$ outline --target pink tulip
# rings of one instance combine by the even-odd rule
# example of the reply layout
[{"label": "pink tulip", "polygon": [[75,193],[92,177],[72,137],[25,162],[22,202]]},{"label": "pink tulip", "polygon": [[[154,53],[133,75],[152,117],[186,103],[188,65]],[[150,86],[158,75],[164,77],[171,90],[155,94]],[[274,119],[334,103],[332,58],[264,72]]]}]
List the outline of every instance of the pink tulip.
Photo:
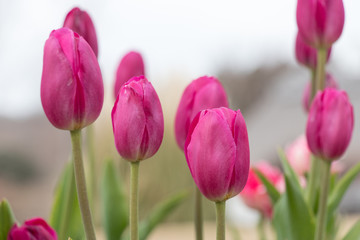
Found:
[{"label": "pink tulip", "polygon": [[223,87],[219,81],[214,77],[203,76],[191,82],[184,91],[177,110],[175,121],[175,130],[176,140],[180,148],[184,150],[184,145],[191,122],[198,112],[205,109],[211,108],[224,107],[228,107],[228,102],[226,93]]},{"label": "pink tulip", "polygon": [[97,58],[98,54],[98,46],[96,33],[94,25],[90,17],[86,11],[83,11],[76,7],[75,7],[68,13],[64,21],[63,27],[65,27],[69,28],[81,36],[86,40],[93,50]]},{"label": "pink tulip", "polygon": [[36,218],[25,221],[23,225],[19,227],[15,223],[13,226],[10,230],[8,234],[7,240],[57,240],[57,236],[56,233],[43,219],[39,218]]},{"label": "pink tulip", "polygon": [[112,122],[116,148],[121,156],[127,160],[133,162],[149,158],[155,154],[161,145],[164,129],[164,123],[161,105],[158,96],[150,82],[143,76],[134,77],[124,84],[121,88],[112,110]]},{"label": "pink tulip", "polygon": [[[309,81],[305,86],[303,94],[302,103],[303,107],[306,112],[309,112],[310,106],[310,100],[311,88],[311,84]],[[330,88],[337,89],[339,88],[337,83],[335,79],[331,74],[327,73],[326,75],[325,82],[325,88]]]},{"label": "pink tulip", "polygon": [[[301,64],[313,70],[317,69],[316,68],[317,62],[317,50],[314,48],[305,43],[299,33],[298,33],[296,38],[296,42],[295,51],[297,61]],[[328,61],[330,56],[331,50],[329,47],[327,57],[327,61]]]},{"label": "pink tulip", "polygon": [[297,7],[297,23],[301,37],[310,45],[317,48],[329,48],[340,36],[342,32],[344,24],[344,8],[342,0],[298,0]]},{"label": "pink tulip", "polygon": [[249,145],[246,125],[240,110],[234,111],[229,108],[221,108],[209,109],[199,112],[191,123],[186,141],[184,150],[188,165],[193,178],[197,186],[204,196],[213,201],[218,202],[228,199],[239,194],[246,184],[249,170]]},{"label": "pink tulip", "polygon": [[352,135],[354,123],[353,108],[345,91],[336,90],[336,89],[327,88],[324,91],[318,92],[314,100],[309,113],[306,130],[306,135],[309,147],[313,154],[325,160],[330,161],[337,159],[344,153],[350,141]]},{"label": "pink tulip", "polygon": [[[257,176],[254,170],[255,169],[259,170],[276,188],[278,185],[284,185],[282,173],[275,167],[264,161],[262,161],[257,163],[254,167],[250,168],[249,175],[247,182],[243,190],[240,194],[246,205],[261,212],[266,218],[271,218],[273,206],[270,198],[265,187]],[[282,189],[285,186],[281,186]]]},{"label": "pink tulip", "polygon": [[132,51],[132,52],[127,53],[121,60],[117,69],[116,75],[116,79],[114,89],[114,93],[115,99],[121,87],[121,86],[133,77],[138,76],[145,75],[144,64],[143,59],[140,53]]},{"label": "pink tulip", "polygon": [[60,28],[62,29],[52,31],[49,38],[46,42],[44,47],[43,68],[41,83],[41,97],[42,105],[46,115],[51,123],[59,129],[70,130],[80,129],[94,122],[100,114],[102,107],[104,94],[103,83],[100,68],[96,58],[91,48],[83,38],[68,28]]},{"label": "pink tulip", "polygon": [[305,135],[301,135],[293,142],[286,148],[286,155],[289,162],[292,167],[297,174],[301,176],[305,174],[305,173],[309,171],[311,163],[311,153],[309,148],[307,142]]}]

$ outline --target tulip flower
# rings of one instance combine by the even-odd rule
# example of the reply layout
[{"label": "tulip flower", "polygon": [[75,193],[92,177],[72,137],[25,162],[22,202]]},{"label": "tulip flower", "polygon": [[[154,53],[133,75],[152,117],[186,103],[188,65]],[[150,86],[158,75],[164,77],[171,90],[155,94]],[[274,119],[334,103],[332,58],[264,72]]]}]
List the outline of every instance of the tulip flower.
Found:
[{"label": "tulip flower", "polygon": [[121,86],[133,77],[138,76],[145,75],[144,64],[143,59],[140,53],[132,51],[128,53],[121,59],[121,60],[117,69],[116,75],[116,79],[114,87],[114,97],[116,98]]},{"label": "tulip flower", "polygon": [[219,81],[214,77],[203,76],[191,82],[187,87],[183,93],[177,111],[175,121],[175,132],[177,144],[183,151],[186,138],[188,133],[189,127],[191,122],[198,112],[202,110],[210,108],[225,107],[229,106],[226,93],[223,87]]},{"label": "tulip flower", "polygon": [[249,175],[247,182],[243,190],[240,194],[246,205],[259,211],[260,211],[263,216],[270,219],[272,215],[273,206],[265,187],[255,173],[254,169],[256,169],[262,173],[275,187],[279,185],[282,181],[280,180],[283,178],[282,174],[279,169],[275,167],[264,161],[260,161],[262,162],[257,163],[254,167],[250,168]]},{"label": "tulip flower", "polygon": [[23,225],[19,227],[15,223],[8,234],[7,240],[57,240],[57,235],[54,229],[51,228],[43,219],[39,218],[35,218],[25,221]]},{"label": "tulip flower", "polygon": [[346,92],[330,88],[328,88],[321,92],[318,92],[314,100],[309,113],[306,130],[306,135],[309,147],[313,154],[327,161],[332,161],[340,157],[345,151],[350,141],[352,135],[354,123],[353,111],[353,107],[348,98]]},{"label": "tulip flower", "polygon": [[[306,112],[309,112],[310,106],[311,105],[310,100],[311,85],[309,81],[305,86],[303,94],[302,103],[303,107]],[[330,88],[337,89],[339,88],[337,83],[335,79],[331,74],[327,73],[326,75],[325,84],[325,88]]]},{"label": "tulip flower", "polygon": [[80,129],[94,122],[100,114],[103,103],[104,91],[102,78],[100,68],[95,55],[88,43],[78,34],[67,28],[62,28],[57,30],[52,31],[44,46],[43,69],[41,83],[41,97],[42,105],[46,115],[51,123],[57,128],[67,130],[73,130]]},{"label": "tulip flower", "polygon": [[286,156],[290,164],[296,173],[300,176],[304,175],[305,173],[309,171],[311,163],[311,153],[309,148],[307,142],[305,135],[301,135],[286,148]]},{"label": "tulip flower", "polygon": [[340,36],[342,32],[344,24],[344,8],[342,0],[298,0],[297,7],[297,24],[299,29],[299,33],[306,43],[314,47],[319,48],[329,48]]},{"label": "tulip flower", "polygon": [[87,12],[82,10],[77,7],[75,7],[68,13],[64,21],[63,27],[65,27],[69,28],[81,36],[86,40],[93,50],[97,58],[98,54],[98,48],[97,37],[94,25],[90,17]]},{"label": "tulip flower", "polygon": [[[295,50],[295,52],[296,58],[299,63],[310,69],[314,71],[316,69],[317,61],[317,50],[306,43],[304,41],[298,32],[296,39]],[[330,47],[327,51],[327,57],[326,61],[328,61],[330,56],[331,51]]]}]

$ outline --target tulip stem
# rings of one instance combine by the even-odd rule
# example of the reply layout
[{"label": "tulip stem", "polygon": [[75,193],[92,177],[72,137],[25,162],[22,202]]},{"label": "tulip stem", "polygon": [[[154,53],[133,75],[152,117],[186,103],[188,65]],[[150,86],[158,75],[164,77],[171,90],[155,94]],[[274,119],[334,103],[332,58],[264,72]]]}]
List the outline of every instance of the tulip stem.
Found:
[{"label": "tulip stem", "polygon": [[96,199],[98,195],[97,193],[96,178],[95,156],[94,149],[94,129],[93,125],[89,125],[86,129],[86,137],[87,148],[88,158],[90,170],[90,183],[89,187],[90,195],[90,199],[91,209],[94,216],[95,223],[96,225],[96,218],[97,216],[95,207],[96,205]]},{"label": "tulip stem", "polygon": [[196,240],[202,240],[203,238],[203,225],[202,206],[202,196],[200,191],[196,185],[195,186],[195,214],[194,218],[195,220],[195,224]]},{"label": "tulip stem", "polygon": [[330,178],[330,170],[331,162],[324,161],[321,162],[324,164],[323,170],[324,168],[322,179],[322,184],[320,192],[319,210],[318,212],[316,229],[315,234],[315,240],[321,240],[325,239],[326,222],[327,214],[327,201],[328,193]]},{"label": "tulip stem", "polygon": [[265,227],[265,219],[264,215],[261,215],[258,225],[258,229],[259,237],[260,240],[266,240]]},{"label": "tulip stem", "polygon": [[309,100],[308,106],[310,107],[314,97],[315,97],[316,93],[316,72],[313,68],[311,71],[311,94]]},{"label": "tulip stem", "polygon": [[325,48],[319,48],[317,51],[317,57],[316,76],[316,90],[323,90],[325,87],[325,69],[327,54],[327,49]]},{"label": "tulip stem", "polygon": [[138,204],[139,206],[138,197],[138,191],[139,193],[138,186],[139,164],[141,163],[138,161],[136,162],[131,162],[130,185],[130,239],[133,240],[137,240],[139,239],[138,232]]},{"label": "tulip stem", "polygon": [[85,233],[87,240],[96,240],[95,232],[92,221],[87,192],[83,161],[82,157],[81,142],[81,129],[71,131],[72,151],[72,156],[74,164],[74,169],[79,205],[81,212]]},{"label": "tulip stem", "polygon": [[226,200],[223,201],[214,203],[216,204],[216,240],[225,240],[225,206]]},{"label": "tulip stem", "polygon": [[314,212],[315,206],[316,197],[319,181],[318,182],[319,179],[318,175],[319,171],[319,165],[321,160],[316,158],[314,155],[312,155],[311,160],[311,166],[309,176],[309,181],[307,191],[307,200],[309,205],[312,211],[313,210]]}]

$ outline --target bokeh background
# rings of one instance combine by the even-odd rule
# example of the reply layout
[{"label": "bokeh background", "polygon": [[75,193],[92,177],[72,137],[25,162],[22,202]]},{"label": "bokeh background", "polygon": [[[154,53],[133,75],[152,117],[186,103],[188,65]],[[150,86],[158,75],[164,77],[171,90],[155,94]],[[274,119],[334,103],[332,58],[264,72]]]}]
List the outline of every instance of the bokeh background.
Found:
[{"label": "bokeh background", "polygon": [[[295,62],[294,45],[297,29],[295,17],[296,0],[256,0],[252,1],[238,0],[211,1],[201,0],[170,1],[166,0],[98,1],[0,0],[0,199],[6,197],[12,206],[19,221],[35,216],[48,217],[57,180],[70,154],[70,133],[54,128],[47,120],[43,112],[40,99],[40,84],[42,65],[43,46],[51,31],[61,27],[68,11],[77,6],[87,11],[93,19],[97,31],[99,47],[99,60],[106,89],[105,103],[99,120],[95,123],[97,164],[100,178],[102,161],[107,158],[117,159],[122,178],[126,185],[128,177],[128,165],[118,155],[114,147],[110,114],[114,100],[112,94],[116,68],[122,56],[132,49],[141,52],[145,61],[146,74],[159,94],[163,106],[165,121],[165,137],[159,152],[154,158],[144,161],[141,167],[140,191],[141,217],[161,199],[182,189],[193,189],[192,180],[183,155],[175,143],[173,127],[175,112],[182,92],[190,81],[204,75],[216,75],[227,90],[232,108],[241,108],[248,127],[252,163],[264,159],[278,165],[276,149],[287,145],[304,131],[307,116],[302,109],[301,102],[302,91],[310,76],[308,71]],[[328,69],[338,81],[341,88],[347,91],[354,105],[355,117],[355,130],[349,149],[342,161],[346,170],[359,160],[360,152],[359,114],[360,102],[360,10],[360,2],[356,0],[345,0],[345,24],[342,36],[334,45]],[[251,226],[256,222],[257,216],[242,204],[240,198],[236,198],[228,203],[228,218],[236,224]],[[360,210],[360,188],[359,179],[352,186],[342,205],[342,212],[354,213]],[[168,221],[190,221],[193,215],[190,198]],[[206,220],[214,220],[213,205],[204,199]]]}]

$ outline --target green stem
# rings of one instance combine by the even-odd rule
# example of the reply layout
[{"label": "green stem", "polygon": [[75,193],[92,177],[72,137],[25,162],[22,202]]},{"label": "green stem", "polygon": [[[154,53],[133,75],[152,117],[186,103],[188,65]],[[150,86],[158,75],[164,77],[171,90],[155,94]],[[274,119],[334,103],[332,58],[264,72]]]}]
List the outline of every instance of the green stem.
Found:
[{"label": "green stem", "polygon": [[316,196],[319,183],[319,179],[318,175],[320,166],[319,165],[321,160],[312,155],[311,158],[311,166],[309,174],[309,181],[307,187],[307,200],[312,210],[314,211],[315,208]]},{"label": "green stem", "polygon": [[326,229],[326,222],[327,206],[327,202],[328,192],[330,180],[330,172],[331,162],[328,162],[324,160],[323,162],[324,166],[324,170],[322,179],[320,197],[319,205],[319,209],[317,218],[317,222],[315,234],[315,240],[323,240],[326,235],[325,231]]},{"label": "green stem", "polygon": [[94,129],[93,125],[89,125],[86,129],[86,136],[87,150],[89,163],[90,171],[90,185],[89,183],[90,190],[89,188],[90,196],[90,203],[92,212],[94,216],[95,221],[96,223],[96,212],[95,208],[96,204],[95,204],[97,196],[98,196],[97,192],[96,179],[96,168],[95,163],[94,142]]},{"label": "green stem", "polygon": [[139,193],[138,186],[139,164],[141,163],[138,161],[136,162],[131,162],[130,186],[130,239],[133,240],[137,240],[139,239],[138,232],[138,204],[139,206],[138,197],[138,191]]},{"label": "green stem", "polygon": [[89,205],[88,197],[87,193],[84,169],[82,157],[81,142],[81,130],[71,130],[72,150],[72,156],[74,164],[74,169],[76,184],[79,203],[85,232],[87,240],[96,240],[95,232],[92,221],[91,213]]},{"label": "green stem", "polygon": [[196,240],[202,240],[203,238],[203,225],[202,206],[202,196],[200,191],[196,185],[195,186],[195,211],[194,209],[195,217],[194,215],[195,224]]},{"label": "green stem", "polygon": [[225,199],[224,201],[214,203],[216,204],[216,240],[225,240],[225,201],[226,203]]},{"label": "green stem", "polygon": [[262,240],[266,240],[265,227],[265,218],[263,214],[262,214],[259,221],[258,226],[259,239]]},{"label": "green stem", "polygon": [[325,87],[325,68],[327,56],[327,49],[325,48],[319,48],[317,51],[317,59],[316,78],[316,90],[323,90]]},{"label": "green stem", "polygon": [[59,226],[60,231],[59,232],[59,239],[66,239],[66,235],[69,234],[65,231],[68,229],[68,223],[70,222],[71,212],[72,210],[74,210],[69,207],[71,204],[73,197],[72,199],[72,195],[75,190],[74,191],[75,183],[74,185],[75,178],[74,173],[73,166],[71,166],[70,177],[68,185],[65,190],[65,199],[66,203],[65,211],[62,212],[60,225]]},{"label": "green stem", "polygon": [[312,101],[314,97],[316,94],[316,72],[313,68],[311,71],[311,93],[309,101],[310,101],[309,104],[310,107],[312,102]]}]

